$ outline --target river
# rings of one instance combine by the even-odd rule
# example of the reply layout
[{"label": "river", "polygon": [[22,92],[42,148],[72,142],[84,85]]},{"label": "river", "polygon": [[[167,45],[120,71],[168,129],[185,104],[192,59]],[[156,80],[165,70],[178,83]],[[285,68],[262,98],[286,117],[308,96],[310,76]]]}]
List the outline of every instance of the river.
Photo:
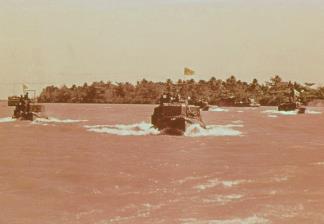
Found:
[{"label": "river", "polygon": [[324,107],[308,108],[307,114],[278,113],[274,107],[247,108],[213,108],[207,112],[202,112],[203,119],[207,125],[207,129],[194,127],[187,131],[184,136],[172,136],[162,135],[150,125],[150,117],[153,111],[154,105],[63,104],[45,104],[48,119],[38,119],[34,121],[16,121],[10,118],[13,109],[2,102],[0,108],[0,223],[9,224],[104,224],[145,223],[216,224],[324,223]]}]

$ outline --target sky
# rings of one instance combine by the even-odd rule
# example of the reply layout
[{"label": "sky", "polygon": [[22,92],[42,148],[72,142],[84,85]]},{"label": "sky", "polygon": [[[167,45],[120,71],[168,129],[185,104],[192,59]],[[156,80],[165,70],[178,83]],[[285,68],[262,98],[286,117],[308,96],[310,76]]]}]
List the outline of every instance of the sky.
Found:
[{"label": "sky", "polygon": [[39,91],[47,85],[80,84],[84,82],[102,81],[128,81],[133,82],[145,78],[153,81],[170,79],[175,80],[183,78],[183,67],[189,67],[196,71],[195,79],[208,79],[212,76],[223,79],[233,74],[240,80],[251,81],[254,77],[262,82],[275,75],[279,75],[285,79],[306,82],[324,83],[324,1],[318,0],[149,0],[0,0],[0,99],[5,99],[9,95],[20,94],[22,83],[26,84],[32,89]]}]

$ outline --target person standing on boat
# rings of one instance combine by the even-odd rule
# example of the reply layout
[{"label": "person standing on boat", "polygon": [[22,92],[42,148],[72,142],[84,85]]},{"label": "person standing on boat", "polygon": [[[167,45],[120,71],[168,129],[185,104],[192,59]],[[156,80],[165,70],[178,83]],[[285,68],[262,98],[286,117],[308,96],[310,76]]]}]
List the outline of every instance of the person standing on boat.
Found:
[{"label": "person standing on boat", "polygon": [[288,85],[290,92],[289,97],[289,101],[290,103],[295,102],[295,90],[293,84],[289,81]]},{"label": "person standing on boat", "polygon": [[167,94],[165,93],[163,93],[160,98],[160,105],[163,106],[163,104],[167,102]]},{"label": "person standing on boat", "polygon": [[171,94],[169,91],[166,95],[166,101],[167,103],[171,103],[171,98],[172,100]]},{"label": "person standing on boat", "polygon": [[25,107],[25,101],[23,96],[21,94],[19,105],[20,103],[20,110],[21,114],[24,113],[26,108]]},{"label": "person standing on boat", "polygon": [[28,92],[26,92],[24,96],[24,100],[28,100],[29,99],[28,94]]},{"label": "person standing on boat", "polygon": [[28,98],[26,106],[26,112],[29,113],[30,113],[30,101]]}]

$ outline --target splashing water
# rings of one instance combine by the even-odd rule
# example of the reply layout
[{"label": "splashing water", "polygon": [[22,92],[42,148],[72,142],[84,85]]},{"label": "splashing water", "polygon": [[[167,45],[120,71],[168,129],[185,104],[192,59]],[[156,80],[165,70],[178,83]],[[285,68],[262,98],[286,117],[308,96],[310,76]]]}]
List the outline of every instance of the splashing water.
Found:
[{"label": "splashing water", "polygon": [[11,117],[3,117],[5,118],[0,118],[0,123],[2,123],[13,122],[17,120]]},{"label": "splashing water", "polygon": [[[275,117],[275,115],[275,114],[286,115],[298,115],[298,111],[296,110],[290,111],[286,111],[270,110],[264,110],[266,111],[262,111],[262,113],[267,113],[269,117]],[[318,111],[306,110],[305,113],[308,114],[320,114],[322,113]],[[270,115],[274,115],[274,116],[272,116]]]},{"label": "splashing water", "polygon": [[142,123],[126,125],[121,124],[113,125],[100,125],[88,126],[90,125],[83,126],[88,129],[88,131],[100,133],[105,133],[119,135],[123,136],[127,136],[134,135],[132,136],[151,135],[155,135],[161,133],[156,129],[150,123],[140,122]]},{"label": "splashing water", "polygon": [[194,189],[201,191],[211,188],[218,187],[216,186],[221,186],[226,188],[230,188],[237,185],[248,182],[250,182],[250,180],[220,180],[216,178],[215,179],[211,179],[206,182],[207,183],[200,184],[196,186],[194,186]]},{"label": "splashing water", "polygon": [[185,136],[194,137],[213,136],[240,136],[241,134],[241,132],[232,128],[233,127],[243,127],[243,125],[232,125],[234,124],[228,125],[209,125],[205,128],[203,128],[197,124],[189,126],[184,134]]},{"label": "splashing water", "polygon": [[306,114],[322,114],[322,112],[309,110],[306,110]]},{"label": "splashing water", "polygon": [[262,113],[273,114],[288,115],[296,115],[298,114],[297,110],[290,111],[286,111],[270,110],[264,110],[266,111],[262,111]]},{"label": "splashing water", "polygon": [[229,110],[228,109],[220,108],[221,107],[213,106],[215,107],[211,107],[209,110],[209,111],[214,112],[228,112]]},{"label": "splashing water", "polygon": [[85,122],[88,120],[80,120],[64,119],[60,119],[52,117],[48,117],[50,118],[37,118],[31,123],[36,124],[53,123],[72,123]]},{"label": "splashing water", "polygon": [[224,205],[230,202],[235,201],[239,201],[242,197],[243,199],[243,195],[239,194],[234,194],[230,195],[214,195],[207,198],[201,200],[205,203],[215,203],[219,204]]},{"label": "splashing water", "polygon": [[[124,136],[136,136],[153,135],[157,135],[161,133],[161,132],[153,127],[151,123],[142,122],[141,123],[125,125],[126,124],[108,125],[85,125],[84,127],[89,131],[99,133],[104,133],[117,135]],[[240,136],[241,132],[231,128],[234,127],[243,127],[243,125],[236,125],[232,124],[226,125],[210,125],[205,128],[203,128],[197,124],[188,127],[183,136],[192,137],[217,136]]]}]

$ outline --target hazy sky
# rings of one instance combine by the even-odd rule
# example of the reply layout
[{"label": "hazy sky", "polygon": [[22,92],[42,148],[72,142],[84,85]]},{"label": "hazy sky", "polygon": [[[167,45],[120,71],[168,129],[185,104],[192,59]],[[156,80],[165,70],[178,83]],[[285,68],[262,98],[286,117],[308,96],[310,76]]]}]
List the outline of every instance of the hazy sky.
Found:
[{"label": "hazy sky", "polygon": [[324,83],[324,1],[320,0],[0,0],[0,98],[5,98],[9,95],[21,92],[21,83],[29,83],[29,87],[39,89],[49,84],[78,83],[104,80],[121,81],[135,81],[144,78],[151,80],[180,79],[185,66],[193,68],[198,74],[195,78],[208,79],[212,76],[223,78],[234,75],[241,79],[249,81],[256,76],[261,82],[277,73],[286,79]]}]

